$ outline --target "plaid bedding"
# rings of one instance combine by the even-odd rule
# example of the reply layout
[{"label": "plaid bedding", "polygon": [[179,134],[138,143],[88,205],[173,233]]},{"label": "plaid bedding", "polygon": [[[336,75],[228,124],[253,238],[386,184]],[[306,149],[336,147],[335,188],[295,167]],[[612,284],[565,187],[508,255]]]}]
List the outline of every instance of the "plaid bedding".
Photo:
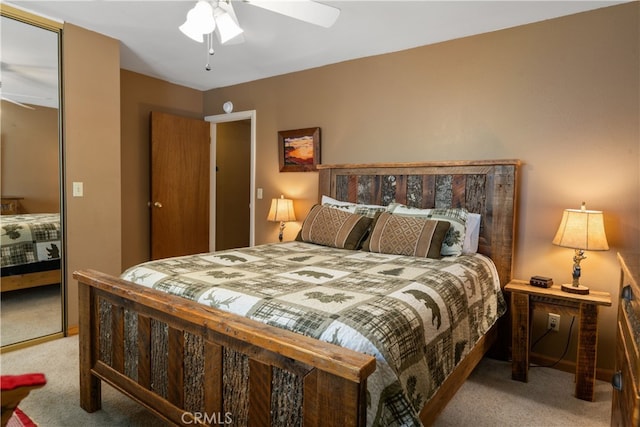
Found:
[{"label": "plaid bedding", "polygon": [[1,266],[6,267],[56,259],[60,258],[61,245],[60,214],[37,214],[5,215],[0,216],[0,225],[1,231],[0,240]]},{"label": "plaid bedding", "polygon": [[289,330],[375,356],[378,368],[368,379],[368,399],[367,424],[377,426],[412,426],[421,424],[418,417],[420,410],[458,363],[506,309],[494,265],[487,257],[477,254],[439,260],[338,249],[298,242],[289,242],[153,261],[130,268],[121,275],[124,279]]}]

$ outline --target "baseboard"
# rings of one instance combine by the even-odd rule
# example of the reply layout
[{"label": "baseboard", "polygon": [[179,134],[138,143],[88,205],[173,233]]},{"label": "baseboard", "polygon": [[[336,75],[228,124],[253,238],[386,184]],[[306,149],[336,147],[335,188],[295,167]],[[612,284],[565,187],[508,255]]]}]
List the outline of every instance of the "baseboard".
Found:
[{"label": "baseboard", "polygon": [[[545,366],[554,364],[557,360],[541,354],[532,352],[530,355],[530,363]],[[552,368],[571,373],[576,373],[576,364],[572,361],[561,360]],[[611,369],[605,369],[596,367],[596,379],[607,382],[611,382],[612,377],[615,372]]]},{"label": "baseboard", "polygon": [[62,332],[53,334],[28,340],[14,344],[7,345],[0,347],[0,354],[29,347],[46,342],[61,338],[64,336]]}]

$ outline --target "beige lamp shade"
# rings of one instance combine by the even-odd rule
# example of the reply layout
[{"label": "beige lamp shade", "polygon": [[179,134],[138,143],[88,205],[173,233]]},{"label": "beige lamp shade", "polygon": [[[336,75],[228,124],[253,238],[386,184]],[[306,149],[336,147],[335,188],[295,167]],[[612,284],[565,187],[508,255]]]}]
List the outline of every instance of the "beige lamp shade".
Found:
[{"label": "beige lamp shade", "polygon": [[563,216],[559,227],[552,243],[559,246],[590,251],[599,251],[608,250],[609,248],[605,233],[603,215],[603,211],[586,210],[583,204],[582,209],[568,209],[564,210]]},{"label": "beige lamp shade", "polygon": [[295,215],[293,207],[293,201],[290,199],[285,199],[282,195],[281,198],[276,198],[272,199],[271,206],[268,215],[267,220],[272,221],[279,222],[283,222],[296,221]]}]

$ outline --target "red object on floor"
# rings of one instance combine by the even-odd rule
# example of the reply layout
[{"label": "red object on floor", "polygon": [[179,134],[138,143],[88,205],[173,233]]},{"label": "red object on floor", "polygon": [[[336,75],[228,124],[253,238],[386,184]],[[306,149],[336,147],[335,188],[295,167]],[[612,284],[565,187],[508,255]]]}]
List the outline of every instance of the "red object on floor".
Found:
[{"label": "red object on floor", "polygon": [[31,386],[46,385],[46,380],[45,375],[41,373],[28,373],[30,374],[14,375],[4,375],[0,376],[0,390],[12,390],[18,387]]},{"label": "red object on floor", "polygon": [[15,408],[14,412],[8,422],[7,421],[6,427],[38,427],[23,411],[18,408]]},{"label": "red object on floor", "polygon": [[19,375],[4,375],[0,376],[0,394],[1,411],[0,426],[21,427],[33,427],[37,425],[17,407],[23,399],[27,397],[32,390],[42,387],[46,384],[46,379],[43,373],[30,373]]}]

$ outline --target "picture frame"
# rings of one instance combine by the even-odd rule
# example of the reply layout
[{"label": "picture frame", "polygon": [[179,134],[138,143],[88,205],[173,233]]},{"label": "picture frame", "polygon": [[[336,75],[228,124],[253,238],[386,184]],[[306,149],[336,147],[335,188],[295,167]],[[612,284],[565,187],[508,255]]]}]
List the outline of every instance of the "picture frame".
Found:
[{"label": "picture frame", "polygon": [[309,128],[281,131],[278,132],[278,144],[280,172],[300,172],[317,171],[316,165],[320,163],[320,127]]}]

